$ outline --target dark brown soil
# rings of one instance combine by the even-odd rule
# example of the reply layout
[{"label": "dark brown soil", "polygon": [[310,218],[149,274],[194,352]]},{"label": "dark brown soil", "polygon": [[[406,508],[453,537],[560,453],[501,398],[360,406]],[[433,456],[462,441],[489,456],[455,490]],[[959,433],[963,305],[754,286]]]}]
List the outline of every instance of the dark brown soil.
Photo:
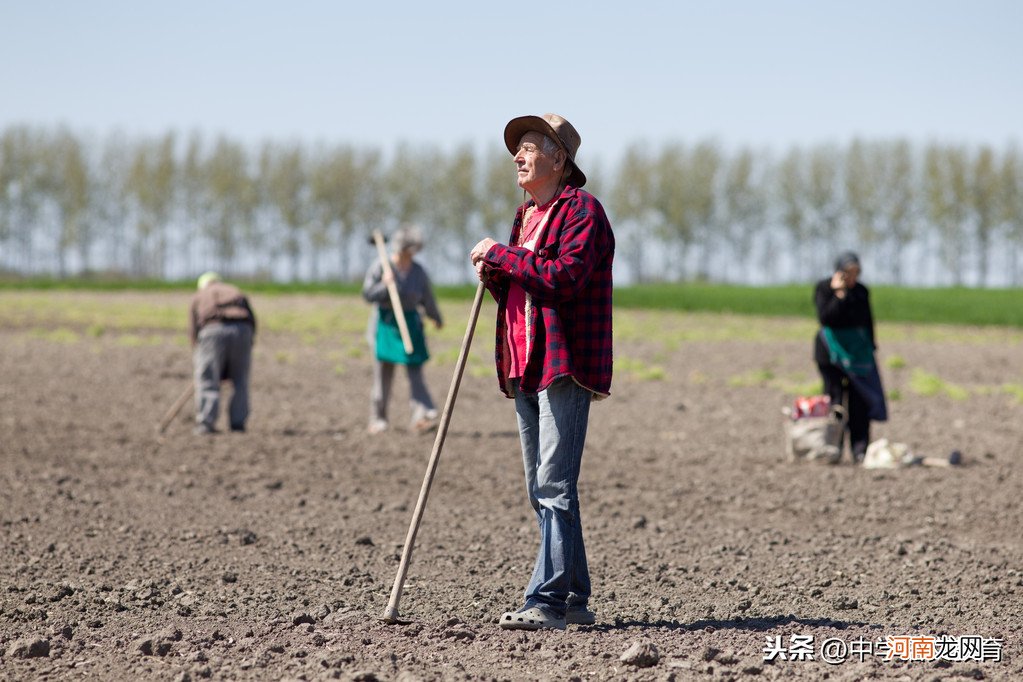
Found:
[{"label": "dark brown soil", "polygon": [[[347,325],[341,337],[299,335],[268,324],[258,337],[249,432],[193,437],[186,411],[157,439],[154,426],[189,380],[189,356],[180,331],[134,330],[141,342],[125,343],[124,332],[66,338],[48,332],[64,323],[8,315],[0,339],[0,679],[637,679],[1023,679],[1020,615],[1023,592],[1021,403],[1001,387],[1018,380],[1023,336],[1013,332],[881,326],[882,358],[904,358],[906,369],[885,369],[888,387],[902,394],[874,435],[910,443],[920,454],[943,456],[959,448],[966,463],[957,469],[915,468],[887,471],[791,464],[783,458],[780,409],[789,399],[774,377],[812,376],[809,335],[784,333],[808,322],[620,313],[621,328],[703,329],[670,345],[631,332],[616,344],[621,364],[610,400],[594,405],[580,487],[598,624],[560,632],[514,633],[497,628],[500,612],[519,607],[538,539],[524,495],[512,403],[501,396],[489,371],[494,309],[484,310],[399,608],[408,625],[380,622],[434,439],[405,429],[407,391],[400,375],[389,434],[366,435],[369,362],[357,356],[362,322]],[[824,639],[874,640],[905,635],[1001,638],[1000,661],[906,662],[870,655],[833,666],[820,660]],[[469,305],[447,304],[449,332],[435,336],[428,376],[438,404],[444,400]],[[764,660],[768,642],[812,635],[815,661]],[[328,297],[254,301],[267,321],[291,311],[338,305]],[[967,398],[920,395],[910,384],[917,368],[968,390]],[[644,668],[621,658],[636,643],[657,648]],[[131,299],[140,304],[178,305],[175,294],[154,294]],[[767,330],[760,334],[730,334],[731,326]],[[636,361],[664,372],[643,374]],[[68,322],[81,334],[89,321]],[[346,300],[362,320],[366,310]]]}]

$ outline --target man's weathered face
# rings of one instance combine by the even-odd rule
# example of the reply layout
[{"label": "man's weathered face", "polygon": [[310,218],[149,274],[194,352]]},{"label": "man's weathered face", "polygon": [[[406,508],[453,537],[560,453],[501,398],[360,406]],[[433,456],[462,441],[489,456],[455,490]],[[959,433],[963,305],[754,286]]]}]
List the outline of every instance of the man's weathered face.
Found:
[{"label": "man's weathered face", "polygon": [[531,192],[543,186],[547,183],[558,180],[560,169],[555,169],[560,152],[550,154],[543,152],[544,136],[536,132],[527,132],[520,140],[518,150],[514,157],[517,168],[517,178],[519,187]]}]

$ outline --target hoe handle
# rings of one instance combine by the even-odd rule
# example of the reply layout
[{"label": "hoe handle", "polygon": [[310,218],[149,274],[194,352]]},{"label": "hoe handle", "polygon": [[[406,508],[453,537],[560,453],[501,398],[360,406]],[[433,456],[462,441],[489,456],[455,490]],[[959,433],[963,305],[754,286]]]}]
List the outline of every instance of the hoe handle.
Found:
[{"label": "hoe handle", "polygon": [[379,230],[373,230],[373,238],[378,252],[384,275],[387,281],[387,288],[402,340],[405,352],[410,355],[415,352],[403,310],[384,243],[383,236]]},{"label": "hoe handle", "polygon": [[180,395],[167,412],[158,425],[158,433],[162,434],[192,396],[194,392],[194,385],[191,381],[184,392]]},{"label": "hoe handle", "polygon": [[449,424],[482,302],[485,286],[481,281],[476,291],[469,319],[439,424],[431,456],[406,538],[398,570],[386,609],[382,618],[386,622],[396,624],[399,620],[398,604],[401,597],[411,558],[412,551],[425,508],[427,499],[445,440]]}]

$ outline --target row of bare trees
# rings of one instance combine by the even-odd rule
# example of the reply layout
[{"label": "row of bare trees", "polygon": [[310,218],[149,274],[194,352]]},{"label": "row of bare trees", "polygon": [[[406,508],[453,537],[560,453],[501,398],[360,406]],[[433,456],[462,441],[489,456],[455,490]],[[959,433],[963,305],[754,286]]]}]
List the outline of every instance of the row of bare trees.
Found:
[{"label": "row of bare trees", "polygon": [[[609,203],[617,219],[636,226],[625,243],[635,277],[645,279],[643,268],[654,261],[645,250],[675,250],[658,264],[672,275],[745,282],[802,279],[822,274],[831,258],[839,249],[854,248],[870,256],[873,279],[895,283],[1018,284],[1020,275],[1015,253],[1023,244],[1023,157],[1013,145],[999,152],[986,145],[976,149],[937,143],[918,148],[905,141],[854,141],[846,147],[827,145],[792,149],[780,157],[744,148],[727,155],[715,144],[669,145],[654,153],[637,146],[627,150],[610,188]],[[992,255],[1003,254],[1001,271],[993,277]]]},{"label": "row of bare trees", "polygon": [[[128,139],[116,134],[98,140],[67,131],[17,126],[0,132],[0,271],[66,276],[110,271],[140,277],[187,277],[211,267],[232,275],[290,280],[358,279],[372,253],[365,240],[370,230],[417,222],[430,238],[424,256],[440,281],[462,281],[472,277],[465,255],[476,240],[486,235],[504,238],[520,195],[508,153],[495,147],[480,154],[469,145],[449,150],[401,145],[388,152],[368,147],[277,142],[249,146],[224,137],[209,141],[198,135]],[[859,249],[874,281],[913,284],[1017,285],[1020,273],[1016,253],[1023,244],[1023,160],[1017,148],[855,140],[849,144],[793,148],[780,155],[748,148],[728,150],[712,142],[630,146],[606,174],[596,162],[585,163],[591,190],[604,202],[618,235],[619,281],[699,279],[750,283],[806,280],[823,274],[836,250]]]}]

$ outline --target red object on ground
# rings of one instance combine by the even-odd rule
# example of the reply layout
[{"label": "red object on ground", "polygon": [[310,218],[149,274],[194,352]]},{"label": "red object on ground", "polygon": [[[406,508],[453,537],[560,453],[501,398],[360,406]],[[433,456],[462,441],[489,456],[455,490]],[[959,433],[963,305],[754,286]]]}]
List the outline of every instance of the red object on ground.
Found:
[{"label": "red object on ground", "polygon": [[800,396],[795,400],[791,416],[793,420],[808,417],[818,417],[827,416],[830,412],[830,397],[826,395],[816,395],[814,396]]}]

